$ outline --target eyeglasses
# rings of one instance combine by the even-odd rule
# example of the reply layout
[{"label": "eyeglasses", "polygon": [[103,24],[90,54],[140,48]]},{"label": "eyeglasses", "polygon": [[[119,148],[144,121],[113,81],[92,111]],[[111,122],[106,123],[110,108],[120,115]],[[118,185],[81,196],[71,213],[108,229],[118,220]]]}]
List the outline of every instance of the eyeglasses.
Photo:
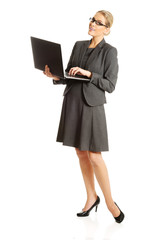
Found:
[{"label": "eyeglasses", "polygon": [[88,19],[93,23],[95,22],[96,25],[100,26],[104,26],[108,28],[108,26],[101,23],[101,22],[97,20],[96,21],[94,17]]}]

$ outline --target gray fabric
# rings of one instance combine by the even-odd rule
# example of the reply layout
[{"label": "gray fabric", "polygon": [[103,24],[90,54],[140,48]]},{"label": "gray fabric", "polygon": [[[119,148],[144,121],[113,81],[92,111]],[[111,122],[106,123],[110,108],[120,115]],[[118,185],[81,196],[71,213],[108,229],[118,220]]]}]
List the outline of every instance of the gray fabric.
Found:
[{"label": "gray fabric", "polygon": [[57,137],[57,141],[69,146],[76,147],[83,151],[86,150],[96,152],[107,151],[109,150],[108,141],[108,137],[104,105],[102,105],[106,102],[105,91],[109,93],[114,91],[117,80],[118,69],[117,54],[117,50],[113,47],[105,42],[104,38],[96,47],[95,49],[87,50],[90,43],[90,41],[84,41],[76,42],[73,49],[66,71],[69,71],[71,67],[75,67],[78,66],[92,72],[92,76],[90,82],[86,82],[67,79],[60,79],[60,81],[53,81],[54,84],[65,84],[67,85],[64,91],[64,97],[61,115]]},{"label": "gray fabric", "polygon": [[92,107],[87,104],[83,96],[82,87],[82,83],[78,81],[74,81],[71,89],[67,95],[64,98],[60,121],[57,137],[57,142],[63,142],[63,145],[70,146],[78,148],[83,151],[87,150],[95,152],[107,151],[109,150],[108,143],[108,139],[106,121],[104,107],[104,105],[96,106]]},{"label": "gray fabric", "polygon": [[[86,102],[91,106],[97,106],[106,103],[105,91],[111,94],[114,90],[116,85],[118,73],[118,67],[117,52],[116,48],[110,45],[103,39],[96,47],[92,52],[89,57],[85,65],[85,69],[91,71],[92,75],[90,82],[86,83],[87,82],[83,83],[83,91]],[[77,66],[82,67],[83,58],[88,47],[91,41],[77,41],[74,46],[72,52],[66,71],[69,71],[71,67],[75,67]],[[67,84],[63,95],[66,95],[72,87],[73,80],[66,79],[62,79],[59,81],[53,81],[54,84]]]}]

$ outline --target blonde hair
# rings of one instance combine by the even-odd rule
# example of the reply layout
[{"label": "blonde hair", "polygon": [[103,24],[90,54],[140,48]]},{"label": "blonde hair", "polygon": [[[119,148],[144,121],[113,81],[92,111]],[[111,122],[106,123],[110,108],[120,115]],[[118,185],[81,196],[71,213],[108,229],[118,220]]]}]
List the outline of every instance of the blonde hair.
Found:
[{"label": "blonde hair", "polygon": [[[99,10],[101,11],[96,12],[102,14],[105,18],[107,27],[110,29],[113,23],[113,16],[109,11],[103,10]],[[110,31],[106,34],[107,36],[110,32]]]}]

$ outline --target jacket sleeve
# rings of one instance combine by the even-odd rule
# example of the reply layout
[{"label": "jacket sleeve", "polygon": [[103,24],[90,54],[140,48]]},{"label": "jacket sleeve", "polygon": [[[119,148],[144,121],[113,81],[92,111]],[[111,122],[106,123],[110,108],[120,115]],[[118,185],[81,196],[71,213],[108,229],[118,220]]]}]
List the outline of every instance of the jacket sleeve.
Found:
[{"label": "jacket sleeve", "polygon": [[61,79],[57,81],[53,79],[53,84],[55,85],[62,84],[66,84],[66,79],[59,78]]},{"label": "jacket sleeve", "polygon": [[90,83],[94,84],[94,85],[103,90],[109,92],[107,93],[112,93],[114,90],[116,85],[118,74],[118,68],[119,70],[118,64],[117,53],[117,49],[113,47],[111,48],[110,48],[108,52],[104,61],[104,68],[105,70],[103,75],[96,73],[92,72],[92,74],[91,78]]},{"label": "jacket sleeve", "polygon": [[[71,55],[69,61],[67,65],[67,68],[65,70],[66,72],[70,72],[69,71],[72,66],[72,63],[74,52],[75,46],[76,48],[76,42],[74,46],[74,47],[73,47]],[[60,80],[56,81],[53,79],[53,84],[57,85],[58,84],[67,84],[67,79],[66,78],[64,79],[61,78]]]}]

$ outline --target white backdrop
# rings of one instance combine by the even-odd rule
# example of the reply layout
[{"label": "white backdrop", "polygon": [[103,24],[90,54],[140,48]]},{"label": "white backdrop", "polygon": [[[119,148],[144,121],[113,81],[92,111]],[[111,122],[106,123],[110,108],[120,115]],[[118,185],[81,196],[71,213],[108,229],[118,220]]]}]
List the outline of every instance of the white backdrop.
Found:
[{"label": "white backdrop", "polygon": [[[68,239],[95,239],[160,239],[158,228],[160,211],[159,204],[159,162],[160,158],[159,149],[160,123],[159,106],[160,98],[159,93],[160,81],[159,66],[160,41],[159,30],[159,12],[158,1],[135,0],[131,1],[124,0],[100,1],[84,1],[76,2],[72,0],[65,1],[59,0],[33,1],[24,1],[17,0],[1,2],[0,11],[1,33],[0,55],[1,67],[0,94],[0,197],[0,236],[1,240],[16,239],[39,239]],[[108,127],[110,151],[103,154],[109,172],[113,196],[115,200],[125,213],[126,217],[122,225],[117,226],[105,205],[102,192],[96,183],[97,191],[102,203],[96,218],[76,219],[76,213],[84,206],[86,195],[77,157],[73,148],[64,146],[56,142],[56,138],[62,103],[64,86],[54,86],[51,79],[45,77],[41,71],[34,69],[30,40],[30,35],[48,40],[61,43],[65,68],[75,41],[90,39],[88,32],[88,19],[101,9],[109,10],[114,15],[114,22],[110,35],[104,39],[117,48],[120,69],[116,90],[111,94],[106,94],[108,102],[105,106]]]}]

